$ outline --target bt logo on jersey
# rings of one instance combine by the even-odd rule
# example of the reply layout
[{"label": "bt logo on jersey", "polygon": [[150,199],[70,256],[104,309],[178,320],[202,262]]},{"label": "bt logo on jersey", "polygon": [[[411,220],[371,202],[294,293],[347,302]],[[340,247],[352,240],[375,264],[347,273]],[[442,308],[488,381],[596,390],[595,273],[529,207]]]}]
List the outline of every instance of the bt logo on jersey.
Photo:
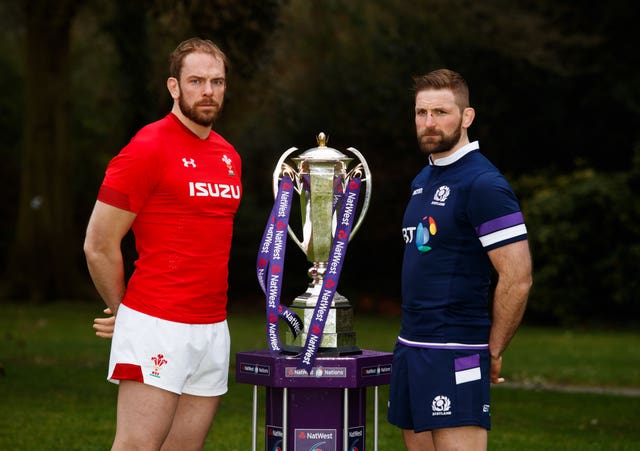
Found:
[{"label": "bt logo on jersey", "polygon": [[189,182],[189,195],[192,197],[215,197],[232,199],[240,199],[241,190],[239,185],[220,184],[216,183],[202,182]]},{"label": "bt logo on jersey", "polygon": [[[436,235],[437,231],[437,226],[434,218],[429,216],[425,216],[420,223],[418,223],[417,227],[407,227],[402,229],[403,238],[406,244],[414,242],[417,248],[420,252],[427,252],[433,248],[426,244],[430,241],[430,237]],[[427,222],[424,225],[422,221]]]}]

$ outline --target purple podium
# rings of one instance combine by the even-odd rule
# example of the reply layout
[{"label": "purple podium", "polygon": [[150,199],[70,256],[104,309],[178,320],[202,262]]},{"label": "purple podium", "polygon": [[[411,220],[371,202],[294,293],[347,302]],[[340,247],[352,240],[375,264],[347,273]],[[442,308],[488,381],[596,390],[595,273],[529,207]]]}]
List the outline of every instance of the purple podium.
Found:
[{"label": "purple podium", "polygon": [[359,354],[339,356],[325,356],[319,354],[310,374],[297,369],[299,357],[284,354],[275,355],[266,350],[236,353],[236,382],[253,385],[253,416],[252,451],[257,449],[257,386],[266,386],[265,451],[293,451],[321,449],[325,451],[364,451],[366,447],[366,387],[374,387],[374,431],[373,450],[377,451],[378,423],[378,386],[390,384],[392,353],[364,350]]}]

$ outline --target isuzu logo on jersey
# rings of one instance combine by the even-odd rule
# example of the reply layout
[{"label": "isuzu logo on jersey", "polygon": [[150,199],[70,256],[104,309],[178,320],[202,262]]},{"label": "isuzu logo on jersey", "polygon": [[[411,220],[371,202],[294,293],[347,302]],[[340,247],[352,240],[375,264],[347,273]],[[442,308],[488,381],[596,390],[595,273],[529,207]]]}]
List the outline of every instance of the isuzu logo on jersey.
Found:
[{"label": "isuzu logo on jersey", "polygon": [[437,189],[434,195],[433,200],[430,204],[440,206],[445,206],[445,203],[450,194],[450,189],[448,186],[444,185]]},{"label": "isuzu logo on jersey", "polygon": [[241,190],[239,185],[235,185],[201,182],[189,182],[189,195],[192,197],[212,197],[240,199]]}]

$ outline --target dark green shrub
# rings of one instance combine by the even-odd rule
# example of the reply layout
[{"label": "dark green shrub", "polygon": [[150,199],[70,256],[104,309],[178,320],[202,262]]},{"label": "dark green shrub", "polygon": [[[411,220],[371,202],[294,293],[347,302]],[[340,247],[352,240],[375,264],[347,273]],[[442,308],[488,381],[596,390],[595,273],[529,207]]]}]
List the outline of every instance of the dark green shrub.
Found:
[{"label": "dark green shrub", "polygon": [[638,197],[640,174],[637,163],[636,168],[624,173],[600,173],[592,169],[582,169],[568,174],[551,177],[540,175],[523,177],[514,184],[521,198],[527,223],[534,262],[534,284],[526,319],[538,322],[562,324],[591,323],[595,322],[614,323],[636,321],[640,312],[639,294],[640,280],[640,201]]}]

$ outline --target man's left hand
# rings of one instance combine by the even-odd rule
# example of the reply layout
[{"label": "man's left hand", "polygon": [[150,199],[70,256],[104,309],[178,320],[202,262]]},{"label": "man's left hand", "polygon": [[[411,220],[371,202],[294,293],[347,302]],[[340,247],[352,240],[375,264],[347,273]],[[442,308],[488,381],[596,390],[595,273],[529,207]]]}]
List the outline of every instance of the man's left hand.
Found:
[{"label": "man's left hand", "polygon": [[491,361],[490,376],[491,383],[497,384],[505,382],[505,378],[499,377],[500,375],[502,364],[502,355],[496,357],[492,356],[490,357]]},{"label": "man's left hand", "polygon": [[115,317],[112,313],[110,308],[104,309],[104,313],[111,316],[104,318],[95,318],[94,320],[93,327],[96,331],[96,336],[103,338],[112,338],[115,324]]}]

